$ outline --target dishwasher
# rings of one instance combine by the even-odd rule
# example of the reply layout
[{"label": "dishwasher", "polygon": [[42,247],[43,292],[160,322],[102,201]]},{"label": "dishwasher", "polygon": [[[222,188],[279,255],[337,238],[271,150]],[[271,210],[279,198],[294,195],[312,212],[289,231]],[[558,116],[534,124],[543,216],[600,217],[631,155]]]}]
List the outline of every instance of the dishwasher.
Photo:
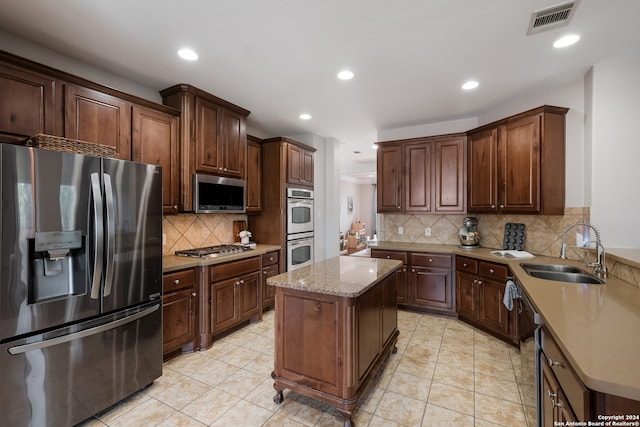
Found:
[{"label": "dishwasher", "polygon": [[541,368],[539,364],[539,357],[541,350],[541,334],[542,318],[527,297],[520,283],[516,281],[517,293],[517,306],[518,328],[521,363],[521,370],[518,384],[525,409],[525,414],[528,427],[541,427],[541,403]]}]

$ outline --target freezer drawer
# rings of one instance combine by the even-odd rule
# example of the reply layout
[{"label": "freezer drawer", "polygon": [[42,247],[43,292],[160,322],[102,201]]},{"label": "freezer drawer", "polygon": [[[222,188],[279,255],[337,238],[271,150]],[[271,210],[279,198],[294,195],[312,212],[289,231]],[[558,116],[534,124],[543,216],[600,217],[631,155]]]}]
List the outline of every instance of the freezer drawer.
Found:
[{"label": "freezer drawer", "polygon": [[0,347],[0,425],[23,426],[72,426],[92,416],[146,386],[162,375],[162,341],[161,308],[159,300],[139,307],[132,308],[104,317],[18,340],[3,343]]}]

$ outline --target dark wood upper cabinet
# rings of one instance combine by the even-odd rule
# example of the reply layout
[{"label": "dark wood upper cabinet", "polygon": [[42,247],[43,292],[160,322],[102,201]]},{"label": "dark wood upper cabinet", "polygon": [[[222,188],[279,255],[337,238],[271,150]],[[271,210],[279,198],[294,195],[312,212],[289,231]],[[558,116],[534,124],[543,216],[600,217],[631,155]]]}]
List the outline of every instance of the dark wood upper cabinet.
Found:
[{"label": "dark wood upper cabinet", "polygon": [[18,141],[39,134],[56,134],[56,117],[55,98],[57,86],[54,79],[22,68],[0,63],[0,140],[9,142]]},{"label": "dark wood upper cabinet", "polygon": [[313,186],[314,180],[313,157],[313,153],[314,152],[299,145],[288,143],[287,146],[287,183],[290,184],[306,186]]},{"label": "dark wood upper cabinet", "polygon": [[95,90],[71,84],[65,84],[64,99],[64,137],[110,146],[115,148],[117,159],[131,160],[131,117],[130,112],[131,104],[126,100]]},{"label": "dark wood upper cabinet", "polygon": [[404,140],[380,142],[377,155],[377,212],[414,213],[444,212],[449,213],[464,213],[466,208],[465,179],[466,157],[466,136],[462,134],[455,134],[435,137],[416,138]]},{"label": "dark wood upper cabinet", "polygon": [[262,182],[261,178],[262,164],[262,155],[260,141],[259,139],[248,135],[247,140],[247,170],[246,174],[247,178],[246,183],[247,213],[260,212],[262,208]]},{"label": "dark wood upper cabinet", "polygon": [[180,125],[181,181],[181,210],[192,211],[192,178],[194,173],[199,172],[244,179],[246,179],[247,146],[246,121],[249,111],[190,85],[180,84],[160,91],[164,104],[181,111]]},{"label": "dark wood upper cabinet", "polygon": [[162,167],[163,192],[163,210],[165,214],[177,213],[179,201],[178,146],[178,114],[170,114],[144,107],[134,105],[132,109],[132,160],[145,163],[158,165]]},{"label": "dark wood upper cabinet", "polygon": [[559,215],[564,213],[565,191],[565,116],[568,109],[559,107],[543,106],[473,130],[468,133],[468,170],[467,174],[468,212],[538,213]]}]

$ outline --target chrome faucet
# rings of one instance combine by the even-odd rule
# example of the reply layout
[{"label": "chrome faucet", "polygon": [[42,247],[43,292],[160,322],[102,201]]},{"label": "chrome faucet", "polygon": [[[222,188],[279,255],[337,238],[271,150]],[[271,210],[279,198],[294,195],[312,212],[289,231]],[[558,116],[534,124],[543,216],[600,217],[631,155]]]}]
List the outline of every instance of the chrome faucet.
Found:
[{"label": "chrome faucet", "polygon": [[[562,231],[562,244],[560,256],[561,259],[567,259],[566,251],[567,249],[566,236],[569,230],[577,226],[583,226],[591,228],[596,233],[596,262],[592,263],[585,261],[588,267],[594,267],[593,273],[603,279],[607,277],[607,271],[605,255],[605,249],[602,243],[599,231],[596,227],[588,223],[579,221],[568,226]],[[585,249],[590,242],[587,242],[580,247]]]}]

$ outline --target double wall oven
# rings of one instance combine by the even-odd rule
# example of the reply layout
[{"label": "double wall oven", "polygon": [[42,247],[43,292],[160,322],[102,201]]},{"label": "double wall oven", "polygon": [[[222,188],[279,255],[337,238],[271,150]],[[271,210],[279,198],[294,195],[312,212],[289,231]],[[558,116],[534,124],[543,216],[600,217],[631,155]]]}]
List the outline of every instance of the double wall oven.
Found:
[{"label": "double wall oven", "polygon": [[312,264],[314,260],[313,252],[314,244],[314,223],[313,190],[305,189],[287,188],[287,271],[292,271]]}]

